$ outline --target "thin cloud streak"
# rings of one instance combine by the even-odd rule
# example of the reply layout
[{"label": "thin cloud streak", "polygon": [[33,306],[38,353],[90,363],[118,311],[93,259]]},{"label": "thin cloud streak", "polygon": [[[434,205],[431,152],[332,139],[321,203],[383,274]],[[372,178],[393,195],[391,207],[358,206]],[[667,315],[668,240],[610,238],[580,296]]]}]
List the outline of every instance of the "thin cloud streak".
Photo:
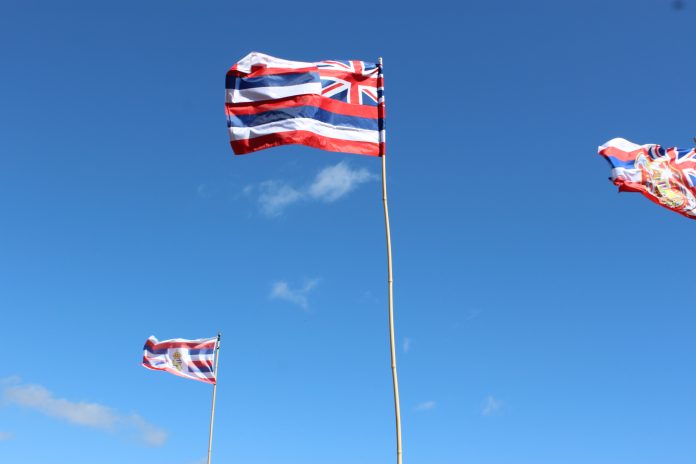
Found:
[{"label": "thin cloud streak", "polygon": [[491,395],[486,398],[481,414],[487,417],[492,415],[499,411],[503,406],[503,402],[497,399]]},{"label": "thin cloud streak", "polygon": [[417,411],[429,411],[434,409],[436,405],[436,401],[430,400],[419,404],[415,407],[416,412]]},{"label": "thin cloud streak", "polygon": [[285,184],[275,181],[264,181],[259,186],[260,194],[258,198],[258,202],[262,213],[268,217],[276,217],[282,214],[283,210],[288,206],[299,201],[304,197],[303,193]]},{"label": "thin cloud streak", "polygon": [[406,337],[403,341],[402,348],[404,353],[408,353],[410,350],[412,345],[412,341],[410,338]]},{"label": "thin cloud streak", "polygon": [[97,403],[83,402],[73,402],[63,398],[56,398],[52,392],[40,385],[24,384],[15,382],[4,388],[3,397],[7,403],[35,410],[49,416],[64,420],[77,425],[113,432],[126,432],[135,435],[140,441],[150,446],[162,446],[167,438],[167,433],[149,423],[137,414],[121,414],[109,407]]},{"label": "thin cloud streak", "polygon": [[318,279],[312,279],[305,283],[303,287],[296,289],[292,289],[286,281],[278,281],[274,282],[269,297],[272,299],[276,299],[288,301],[298,305],[299,306],[304,309],[308,309],[308,301],[307,296],[311,290],[315,288],[318,283]]},{"label": "thin cloud streak", "polygon": [[5,441],[9,440],[13,438],[13,435],[7,432],[1,432],[0,430],[0,441]]},{"label": "thin cloud streak", "polygon": [[199,198],[204,199],[208,199],[212,197],[212,193],[210,189],[207,184],[203,183],[198,185],[196,191]]}]

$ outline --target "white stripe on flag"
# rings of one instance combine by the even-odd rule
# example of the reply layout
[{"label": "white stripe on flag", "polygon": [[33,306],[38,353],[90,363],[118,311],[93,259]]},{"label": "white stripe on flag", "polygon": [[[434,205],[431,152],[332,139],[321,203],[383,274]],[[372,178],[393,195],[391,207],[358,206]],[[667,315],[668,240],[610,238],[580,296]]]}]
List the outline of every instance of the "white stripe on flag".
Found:
[{"label": "white stripe on flag", "polygon": [[206,355],[190,355],[190,359],[196,361],[211,361],[211,363],[214,359],[214,354],[210,354]]},{"label": "white stripe on flag", "polygon": [[613,147],[626,152],[631,152],[640,149],[642,146],[634,143],[622,138],[614,138],[599,147],[599,151],[606,148]]},{"label": "white stripe on flag", "polygon": [[262,87],[243,89],[226,89],[226,103],[243,103],[277,99],[282,98],[300,95],[311,94],[315,94],[320,95],[322,89],[320,81],[290,86]]},{"label": "white stripe on flag", "polygon": [[292,131],[309,131],[321,136],[343,140],[377,143],[380,143],[380,134],[378,131],[353,128],[341,126],[335,126],[310,118],[290,118],[283,120],[277,121],[253,127],[232,127],[229,129],[232,140],[238,140],[249,139],[269,134]]},{"label": "white stripe on flag", "polygon": [[258,52],[251,52],[235,64],[238,71],[245,73],[251,73],[252,66],[263,66],[269,68],[289,68],[293,69],[302,68],[315,67],[314,63],[286,60],[274,57]]},{"label": "white stripe on flag", "polygon": [[621,167],[616,167],[618,168],[613,168],[611,172],[612,178],[614,180],[618,178],[626,179],[626,180],[634,182],[642,183],[642,174],[640,169],[628,169]]}]

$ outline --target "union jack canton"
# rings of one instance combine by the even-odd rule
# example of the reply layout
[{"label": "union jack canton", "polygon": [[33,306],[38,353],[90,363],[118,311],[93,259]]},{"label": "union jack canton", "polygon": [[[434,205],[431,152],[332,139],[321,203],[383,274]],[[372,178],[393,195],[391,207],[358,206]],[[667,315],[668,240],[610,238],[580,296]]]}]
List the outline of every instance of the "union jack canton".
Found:
[{"label": "union jack canton", "polygon": [[378,92],[378,81],[379,69],[376,64],[362,61],[342,61],[329,60],[317,63],[322,87],[322,95],[334,99],[348,103],[363,105],[377,106],[379,101]]},{"label": "union jack canton", "polygon": [[376,156],[382,156],[385,152],[383,77],[380,66],[375,63],[356,60],[347,61],[329,60],[318,62],[302,62],[285,60],[256,52],[252,52],[234,65],[226,75],[226,113],[232,148],[236,154],[244,154],[280,145],[291,144],[302,144],[325,150]]},{"label": "union jack canton", "polygon": [[599,154],[608,160],[612,168],[611,180],[618,186],[620,191],[632,191],[641,193],[655,203],[692,219],[696,219],[696,149],[679,149],[675,147],[665,149],[659,145],[654,144],[638,145],[621,138],[616,138],[599,147]]}]

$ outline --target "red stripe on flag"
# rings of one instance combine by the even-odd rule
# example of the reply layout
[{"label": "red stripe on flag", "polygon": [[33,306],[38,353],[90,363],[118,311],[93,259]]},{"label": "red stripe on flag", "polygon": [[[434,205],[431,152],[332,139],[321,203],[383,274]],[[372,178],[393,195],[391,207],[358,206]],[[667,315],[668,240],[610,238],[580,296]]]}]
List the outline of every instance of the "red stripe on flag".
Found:
[{"label": "red stripe on flag", "polygon": [[630,192],[638,192],[643,194],[647,198],[651,201],[667,209],[671,210],[691,219],[696,219],[695,217],[690,215],[686,214],[678,209],[672,208],[661,202],[658,198],[653,195],[645,185],[639,183],[627,181],[619,178],[614,180],[614,184],[619,187],[619,191]]},{"label": "red stripe on flag", "polygon": [[[360,90],[358,84],[355,82],[351,82],[350,89],[350,101],[355,104],[359,104],[359,98]],[[361,61],[352,61],[355,68],[355,75],[350,77],[354,78],[351,80],[357,80],[356,77],[361,77],[362,72],[362,68]],[[376,86],[376,82],[374,85]]]},{"label": "red stripe on flag", "polygon": [[285,131],[248,139],[230,141],[234,152],[238,155],[246,154],[272,147],[293,144],[300,144],[328,151],[349,153],[372,156],[380,156],[384,151],[384,144],[369,142],[349,141],[322,136],[309,131]]},{"label": "red stripe on flag", "polygon": [[178,376],[189,379],[194,380],[200,381],[206,383],[215,384],[216,381],[214,377],[200,377],[192,374],[179,372],[177,369],[168,367],[162,370]]},{"label": "red stripe on flag", "polygon": [[378,78],[370,76],[365,76],[361,74],[354,73],[348,70],[344,71],[331,70],[322,68],[320,68],[319,71],[320,76],[333,77],[345,80],[355,81],[352,83],[371,86],[378,86]]},{"label": "red stripe on flag", "polygon": [[194,342],[164,342],[154,343],[148,339],[145,343],[154,350],[167,349],[177,348],[196,349],[215,349],[216,340],[212,340],[207,342],[200,343]]},{"label": "red stripe on flag", "polygon": [[212,362],[196,360],[194,360],[190,362],[190,364],[198,368],[205,368],[210,369],[210,370],[212,374],[213,366]]},{"label": "red stripe on flag", "polygon": [[244,115],[249,114],[256,114],[274,110],[303,106],[313,106],[321,108],[331,112],[348,116],[355,116],[369,118],[385,118],[384,105],[374,106],[351,104],[318,95],[301,95],[268,101],[245,103],[226,103],[226,114]]}]

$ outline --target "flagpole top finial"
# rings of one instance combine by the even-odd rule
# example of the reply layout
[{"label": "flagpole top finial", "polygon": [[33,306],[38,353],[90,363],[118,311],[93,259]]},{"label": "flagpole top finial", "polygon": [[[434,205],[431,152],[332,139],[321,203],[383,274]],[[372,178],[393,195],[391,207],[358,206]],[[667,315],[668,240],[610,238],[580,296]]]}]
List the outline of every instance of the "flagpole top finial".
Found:
[{"label": "flagpole top finial", "polygon": [[378,62],[381,67],[383,63],[383,60],[381,56],[379,57],[378,58]]}]

